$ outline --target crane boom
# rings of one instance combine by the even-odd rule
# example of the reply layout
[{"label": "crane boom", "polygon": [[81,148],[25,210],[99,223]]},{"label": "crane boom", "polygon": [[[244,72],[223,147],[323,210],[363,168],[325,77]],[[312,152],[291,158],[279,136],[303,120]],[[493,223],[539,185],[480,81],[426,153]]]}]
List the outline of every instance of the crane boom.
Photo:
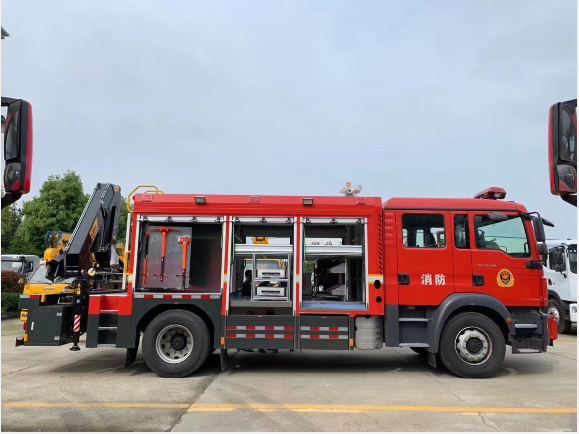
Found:
[{"label": "crane boom", "polygon": [[97,268],[104,271],[111,268],[111,260],[115,250],[119,219],[121,198],[120,187],[109,183],[98,183],[86,205],[73,233],[64,251],[47,264],[47,278],[52,281],[58,278],[80,277],[93,266],[93,256]]}]

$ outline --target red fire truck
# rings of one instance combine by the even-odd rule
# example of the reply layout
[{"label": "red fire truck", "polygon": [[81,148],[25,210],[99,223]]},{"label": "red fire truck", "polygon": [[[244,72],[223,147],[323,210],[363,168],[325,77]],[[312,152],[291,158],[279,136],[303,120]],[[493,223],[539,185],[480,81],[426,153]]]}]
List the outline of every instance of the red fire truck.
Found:
[{"label": "red fire truck", "polygon": [[[342,196],[280,196],[165,194],[155,189],[128,196],[135,201],[130,209],[126,245],[129,258],[123,269],[114,252],[121,190],[112,184],[98,184],[63,254],[49,263],[47,277],[56,280],[74,277],[75,295],[22,296],[19,308],[28,310],[23,337],[16,340],[20,346],[71,344],[78,351],[79,335],[86,334],[86,347],[111,347],[127,349],[126,364],[133,363],[140,342],[147,366],[163,377],[185,377],[199,368],[212,351],[221,350],[223,364],[230,349],[327,350],[376,350],[384,347],[407,347],[425,356],[431,365],[441,364],[462,377],[491,377],[502,365],[507,344],[514,353],[542,353],[556,337],[556,323],[541,311],[547,302],[547,287],[543,274],[542,256],[546,254],[544,226],[551,223],[517,203],[504,200],[506,193],[502,188],[490,188],[469,199],[393,198],[384,202],[378,197]],[[335,243],[312,243],[310,239],[341,240]],[[268,237],[268,244],[251,242],[256,237]]]}]

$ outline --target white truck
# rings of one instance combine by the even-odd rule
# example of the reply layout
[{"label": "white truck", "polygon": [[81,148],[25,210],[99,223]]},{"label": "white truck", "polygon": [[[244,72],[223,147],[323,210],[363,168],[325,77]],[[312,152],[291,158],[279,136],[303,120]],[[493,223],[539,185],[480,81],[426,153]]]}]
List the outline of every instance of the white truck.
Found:
[{"label": "white truck", "polygon": [[573,323],[577,323],[577,240],[547,240],[546,242],[549,248],[549,253],[548,258],[544,267],[544,276],[547,280],[548,288],[548,305],[547,309],[548,313],[553,313],[555,321],[558,323],[558,333],[569,333]]},{"label": "white truck", "polygon": [[40,262],[40,257],[33,255],[1,255],[1,267],[2,271],[13,271],[24,276],[27,280],[31,276],[33,272],[38,266]]}]

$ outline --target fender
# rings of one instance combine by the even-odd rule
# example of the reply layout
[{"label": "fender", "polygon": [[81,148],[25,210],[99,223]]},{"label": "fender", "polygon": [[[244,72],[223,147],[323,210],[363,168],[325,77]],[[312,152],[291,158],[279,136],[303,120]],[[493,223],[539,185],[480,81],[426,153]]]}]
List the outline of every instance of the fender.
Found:
[{"label": "fender", "polygon": [[549,300],[551,298],[557,299],[556,300],[563,310],[567,310],[569,309],[568,304],[569,306],[569,302],[565,302],[561,299],[559,295],[556,291],[549,289],[548,292],[548,296]]},{"label": "fender", "polygon": [[497,299],[489,295],[476,293],[454,293],[445,298],[442,302],[436,309],[430,321],[428,335],[429,352],[434,353],[438,352],[441,333],[445,323],[452,313],[465,306],[482,306],[493,310],[504,319],[510,334],[515,335],[515,330],[514,323],[509,323],[505,320],[511,315],[505,306]]}]

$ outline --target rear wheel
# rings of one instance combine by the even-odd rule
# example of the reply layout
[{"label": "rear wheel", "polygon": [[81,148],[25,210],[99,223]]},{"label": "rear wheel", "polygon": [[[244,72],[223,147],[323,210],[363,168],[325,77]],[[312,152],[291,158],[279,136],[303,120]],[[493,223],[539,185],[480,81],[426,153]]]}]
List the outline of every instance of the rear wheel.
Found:
[{"label": "rear wheel", "polygon": [[199,316],[184,310],[173,310],[162,313],[152,320],[145,330],[142,344],[145,361],[149,368],[162,377],[184,377],[190,375],[202,365],[208,356],[210,347],[210,333],[205,323]]},{"label": "rear wheel", "polygon": [[560,306],[556,299],[553,298],[549,300],[547,309],[547,313],[550,314],[552,313],[555,321],[558,324],[557,329],[558,334],[562,334],[567,333],[570,331],[572,324],[570,321],[563,318],[563,311]]},{"label": "rear wheel", "polygon": [[501,366],[505,356],[505,340],[502,332],[495,322],[481,313],[461,313],[450,319],[443,329],[440,346],[441,361],[449,370],[459,376],[467,378],[483,378],[493,376]]}]

